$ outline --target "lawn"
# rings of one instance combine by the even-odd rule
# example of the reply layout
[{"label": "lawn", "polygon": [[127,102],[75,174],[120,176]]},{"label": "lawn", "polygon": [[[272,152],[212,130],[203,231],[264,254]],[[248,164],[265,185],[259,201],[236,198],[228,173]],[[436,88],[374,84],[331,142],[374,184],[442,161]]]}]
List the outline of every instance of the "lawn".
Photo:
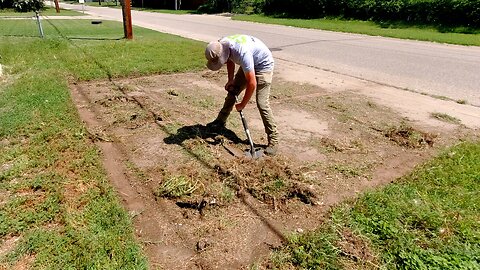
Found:
[{"label": "lawn", "polygon": [[[45,16],[81,16],[84,14],[75,11],[63,9],[60,9],[60,13],[57,13],[55,7],[47,6],[46,6],[44,10],[41,10],[39,14]],[[3,17],[31,17],[35,16],[35,12],[24,12],[20,13],[10,9],[0,9],[0,18]]]},{"label": "lawn", "polygon": [[455,28],[438,28],[430,26],[407,25],[399,23],[378,23],[371,21],[348,20],[336,19],[296,19],[278,18],[260,15],[238,15],[233,17],[233,20],[237,20],[264,23],[284,25],[298,27],[333,31],[363,34],[375,36],[380,36],[407,39],[464,45],[480,46],[480,29],[470,29],[461,27]]},{"label": "lawn", "polygon": [[[148,269],[147,261],[134,237],[131,217],[122,207],[103,170],[99,151],[90,139],[84,125],[80,120],[69,93],[68,84],[79,80],[91,80],[157,73],[167,73],[201,69],[204,65],[202,57],[204,44],[139,28],[134,28],[135,39],[131,41],[121,40],[102,40],[106,38],[121,38],[122,23],[106,22],[99,27],[82,20],[60,20],[44,21],[46,39],[25,35],[30,27],[11,20],[2,20],[0,31],[0,63],[4,72],[0,79],[0,242],[5,243],[17,243],[0,254],[0,268],[14,269],[22,265],[28,265],[35,269]],[[67,36],[83,37],[87,39],[66,39]]]},{"label": "lawn", "polygon": [[480,269],[480,183],[480,143],[465,142],[447,150],[439,156],[398,181],[381,189],[364,194],[354,201],[342,204],[331,210],[330,219],[314,232],[301,235],[292,235],[287,245],[275,253],[271,260],[280,270],[289,265],[306,269]]},{"label": "lawn", "polygon": [[[44,20],[45,39],[39,39],[36,24],[21,24],[17,21],[0,20],[0,63],[4,72],[0,79],[0,242],[16,244],[0,254],[0,268],[14,269],[23,264],[40,269],[148,269],[147,261],[134,237],[131,217],[122,207],[103,170],[99,150],[91,141],[70,97],[68,84],[78,81],[200,70],[204,66],[203,55],[204,44],[135,27],[133,41],[122,40],[122,23],[106,22],[95,26],[87,20]],[[479,269],[480,252],[480,212],[478,200],[480,187],[480,142],[464,142],[454,147],[399,181],[380,190],[370,192],[331,210],[330,218],[321,228],[311,233],[292,235],[288,243],[273,255],[271,264],[281,269],[291,266],[306,269],[349,269],[353,265],[360,268],[405,269]],[[344,248],[352,243],[356,243],[353,249]],[[357,254],[358,248],[367,252]]]}]

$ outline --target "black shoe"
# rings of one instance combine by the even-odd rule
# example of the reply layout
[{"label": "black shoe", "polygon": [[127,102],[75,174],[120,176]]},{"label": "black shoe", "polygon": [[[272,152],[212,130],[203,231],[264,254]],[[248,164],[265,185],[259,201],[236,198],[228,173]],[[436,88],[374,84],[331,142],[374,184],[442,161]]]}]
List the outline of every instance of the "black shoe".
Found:
[{"label": "black shoe", "polygon": [[207,128],[213,131],[217,131],[221,130],[225,128],[225,122],[220,121],[222,120],[215,119],[215,120],[207,124],[206,125]]},{"label": "black shoe", "polygon": [[276,144],[269,143],[267,147],[265,148],[264,153],[269,156],[275,156],[277,153],[278,149],[278,145]]}]

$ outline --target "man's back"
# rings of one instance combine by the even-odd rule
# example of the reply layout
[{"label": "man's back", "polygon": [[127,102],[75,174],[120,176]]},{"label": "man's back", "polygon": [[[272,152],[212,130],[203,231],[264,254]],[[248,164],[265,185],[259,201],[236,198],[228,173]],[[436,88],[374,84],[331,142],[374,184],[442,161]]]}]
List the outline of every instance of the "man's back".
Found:
[{"label": "man's back", "polygon": [[274,66],[274,62],[273,57],[271,52],[268,48],[263,42],[256,38],[251,36],[245,35],[235,35],[231,36],[225,37],[220,40],[221,43],[228,43],[230,50],[230,55],[229,59],[236,64],[241,66],[244,72],[248,72],[255,69],[255,72],[260,72],[273,71]]}]

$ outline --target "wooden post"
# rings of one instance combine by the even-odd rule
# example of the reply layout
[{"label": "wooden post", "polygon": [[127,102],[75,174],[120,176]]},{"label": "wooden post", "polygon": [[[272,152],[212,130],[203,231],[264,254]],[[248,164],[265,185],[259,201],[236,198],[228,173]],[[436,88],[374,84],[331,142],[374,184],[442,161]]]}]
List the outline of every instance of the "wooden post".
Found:
[{"label": "wooden post", "polygon": [[58,0],[54,0],[56,11],[56,13],[60,13],[60,9]]},{"label": "wooden post", "polygon": [[122,10],[124,29],[124,37],[127,39],[133,39],[132,21],[131,14],[131,1],[129,0],[123,0],[122,2],[121,0],[122,6]]}]

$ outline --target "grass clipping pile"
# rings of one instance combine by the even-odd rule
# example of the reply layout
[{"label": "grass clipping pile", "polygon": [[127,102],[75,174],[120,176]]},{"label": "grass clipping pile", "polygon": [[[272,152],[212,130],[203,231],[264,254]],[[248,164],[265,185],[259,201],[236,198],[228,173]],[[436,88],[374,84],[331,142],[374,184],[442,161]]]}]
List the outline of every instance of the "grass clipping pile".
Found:
[{"label": "grass clipping pile", "polygon": [[[106,156],[106,160],[121,159],[128,178],[128,185],[137,189],[124,196],[123,185],[115,186],[124,201],[141,198],[143,207],[149,209],[135,215],[135,225],[143,242],[158,244],[146,246],[152,264],[168,269],[239,269],[257,262],[282,238],[281,234],[316,229],[330,206],[369,188],[387,183],[404,174],[436,152],[435,146],[449,145],[465,134],[461,125],[448,130],[422,131],[407,119],[402,118],[399,114],[349,90],[333,93],[318,86],[293,84],[285,81],[273,81],[271,101],[281,136],[279,155],[254,160],[244,157],[243,153],[248,147],[240,119],[233,111],[225,130],[215,134],[204,125],[214,119],[223,103],[225,93],[222,88],[226,74],[204,72],[124,79],[114,83],[108,81],[90,82],[74,86],[85,100],[84,105],[79,106],[80,114],[87,107],[86,115],[93,112],[93,116],[86,120],[90,136],[96,143],[114,144],[121,149],[120,156]],[[258,112],[252,103],[245,112],[255,144],[266,145],[266,139]],[[280,229],[274,229],[274,223],[279,225]],[[119,171],[118,166],[109,169]]]},{"label": "grass clipping pile", "polygon": [[229,168],[226,172],[226,180],[231,179],[230,185],[239,191],[246,190],[257,199],[274,206],[275,208],[280,204],[285,204],[287,200],[295,198],[306,204],[314,205],[318,197],[313,184],[307,184],[302,172],[293,168],[288,165],[290,163],[286,158],[280,158],[273,159],[263,159],[256,161],[243,159],[233,163],[228,164]]},{"label": "grass clipping pile", "polygon": [[[283,156],[272,158],[265,156],[258,159],[252,159],[244,156],[226,157],[222,153],[212,157],[206,153],[219,153],[223,151],[222,147],[228,139],[221,133],[211,133],[204,127],[199,125],[191,128],[176,129],[175,142],[179,144],[189,153],[202,163],[207,165],[212,169],[204,171],[199,168],[199,164],[190,163],[178,169],[175,175],[170,172],[163,171],[163,181],[155,192],[156,196],[177,200],[177,205],[198,209],[202,211],[214,201],[216,205],[225,205],[233,198],[223,192],[226,187],[237,193],[247,192],[257,199],[268,204],[277,210],[291,199],[297,199],[305,204],[316,205],[318,196],[313,184],[308,182],[300,168],[292,168],[293,161]],[[222,183],[223,187],[219,189],[214,183]],[[187,197],[189,202],[181,201]],[[247,142],[237,142],[241,145]],[[209,202],[204,198],[210,198]],[[166,126],[164,130],[169,130]]]}]

